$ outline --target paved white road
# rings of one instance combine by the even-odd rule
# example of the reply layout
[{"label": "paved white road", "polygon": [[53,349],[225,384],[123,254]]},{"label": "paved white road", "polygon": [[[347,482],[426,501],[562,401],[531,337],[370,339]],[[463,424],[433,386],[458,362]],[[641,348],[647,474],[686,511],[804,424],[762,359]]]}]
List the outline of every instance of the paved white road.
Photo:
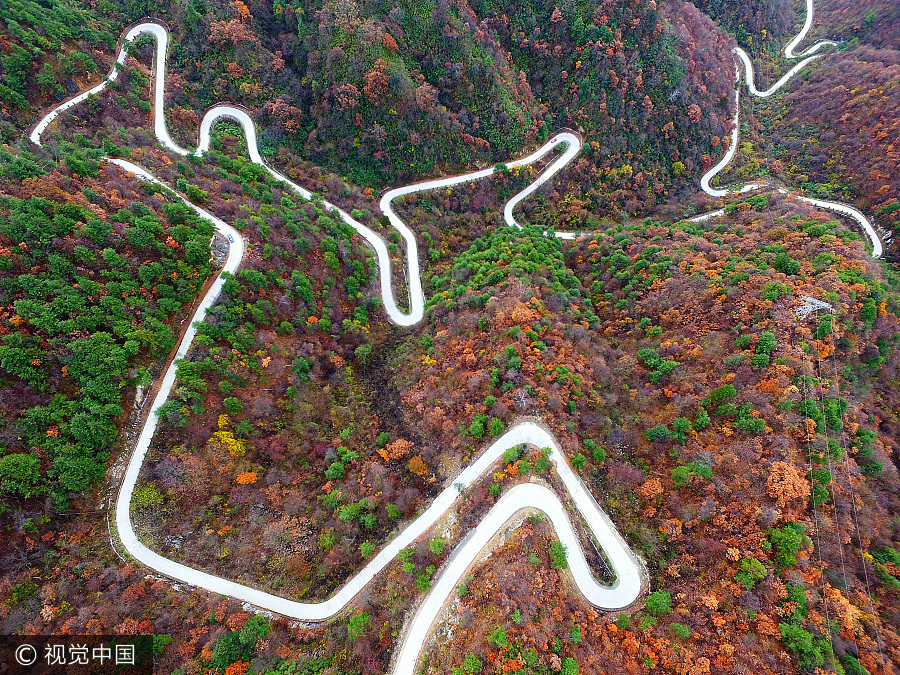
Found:
[{"label": "paved white road", "polygon": [[[125,475],[116,508],[116,523],[120,538],[130,554],[150,568],[180,581],[249,602],[256,606],[307,621],[323,620],[339,614],[401,551],[427,532],[458,498],[458,485],[464,489],[485,474],[507,448],[525,443],[550,449],[553,462],[577,509],[584,516],[617,575],[613,586],[602,586],[594,580],[564,507],[553,492],[536,484],[523,484],[508,491],[452,554],[446,566],[413,619],[393,662],[393,673],[413,673],[425,639],[449,596],[481,550],[515,513],[524,508],[538,508],[549,517],[570,556],[570,569],[581,592],[595,607],[611,610],[626,608],[638,599],[647,586],[644,565],[629,549],[615,527],[568,464],[554,437],[537,423],[523,422],[511,428],[447,486],[425,512],[392,539],[366,566],[332,597],[321,603],[301,603],[282,598],[179,564],[150,550],[138,540],[130,519],[130,500],[158,421],[154,413],[146,420]],[[331,203],[324,202],[371,244],[378,259],[382,295],[389,318],[399,325],[413,325],[423,318],[424,306],[415,236],[391,208],[392,200],[402,195],[456,185],[490,176],[496,169],[490,169],[429,181],[391,190],[382,197],[380,207],[407,242],[411,312],[405,314],[397,307],[391,287],[390,260],[385,243],[376,233]],[[147,22],[129,29],[108,80],[60,105],[38,123],[29,138],[39,145],[42,133],[59,114],[104,89],[116,76],[126,57],[124,46],[143,33],[156,38],[154,93],[154,128],[162,145],[183,156],[190,152],[174,143],[166,128],[163,103],[168,32],[161,24]],[[503,217],[509,226],[520,227],[513,214],[514,208],[568,164],[580,152],[581,140],[574,134],[562,131],[530,156],[508,163],[509,169],[531,164],[563,144],[567,149],[548,166],[534,182],[507,202]],[[235,120],[244,128],[250,159],[266,168],[276,180],[283,181],[304,198],[311,199],[312,194],[265,164],[258,150],[255,126],[247,111],[232,105],[218,105],[206,112],[201,123],[197,156],[208,151],[213,123],[224,116]],[[799,55],[793,51],[808,32],[812,19],[812,0],[807,0],[808,13],[802,32],[785,48],[785,56],[805,58],[769,89],[761,92],[755,87],[752,64],[742,49],[735,52],[744,65],[749,89],[754,96],[771,96],[813,58],[812,54],[828,43],[818,43]],[[245,242],[234,228],[185,200],[200,216],[211,221],[231,243],[223,271],[236,272],[244,255]],[[196,326],[221,292],[223,281],[220,275],[202,301],[178,347],[177,358],[184,358],[196,334]],[[717,197],[729,192],[712,188],[708,182],[732,160],[738,144],[737,116],[731,145],[724,159],[703,178],[704,190]],[[166,401],[176,378],[174,362],[166,371],[152,408],[154,412]],[[125,160],[108,160],[148,181],[162,184],[147,171]],[[808,202],[868,221],[852,207],[805,198]],[[557,233],[560,237],[573,238],[573,233]],[[740,192],[761,186],[745,185]],[[697,219],[719,216],[719,211]]]},{"label": "paved white road", "polygon": [[[829,40],[819,41],[801,53],[795,53],[795,49],[805,38],[811,27],[813,19],[813,0],[806,0],[806,17],[801,31],[785,46],[784,53],[787,58],[803,58],[767,90],[760,90],[756,88],[753,64],[748,54],[739,46],[732,50],[743,66],[747,87],[752,96],[764,98],[775,94],[791,79],[811,62],[824,55],[815,53],[825,47],[837,45]],[[740,87],[735,90],[735,114],[730,146],[720,161],[701,177],[701,189],[711,196],[719,198],[736,193],[738,194],[765,187],[766,183],[751,183],[735,188],[724,187],[718,188],[712,186],[711,181],[732,162],[737,150],[739,139]],[[850,205],[838,202],[820,200],[804,197],[796,197],[802,201],[813,204],[824,209],[833,211],[856,220],[869,239],[873,247],[872,258],[880,258],[883,253],[883,244],[877,232],[865,215]],[[690,219],[696,223],[723,215],[725,211],[715,211]],[[740,67],[735,78],[740,82]],[[786,190],[780,189],[781,193],[788,194]]]},{"label": "paved white road", "polygon": [[[177,375],[174,361],[166,371],[127,468],[116,506],[116,526],[123,545],[136,560],[171,578],[245,601],[258,607],[306,621],[318,621],[337,616],[399,553],[428,531],[459,497],[459,488],[465,489],[487,472],[508,448],[524,444],[550,449],[550,458],[576,507],[588,523],[617,577],[610,587],[595,582],[565,509],[553,492],[537,484],[524,484],[508,491],[457,548],[418,611],[394,660],[393,673],[413,673],[422,647],[433,622],[467,568],[499,529],[517,512],[525,508],[537,508],[546,513],[569,552],[571,570],[576,583],[588,601],[600,609],[618,610],[633,604],[647,588],[648,576],[641,560],[632,553],[616,529],[567,462],[553,435],[535,422],[523,422],[512,427],[442,491],[426,511],[393,538],[356,576],[325,602],[309,603],[294,602],[181,564],[153,552],[139,541],[130,518],[130,501],[158,422],[156,412],[168,398]],[[423,319],[424,307],[415,236],[391,208],[391,201],[401,195],[460,184],[489,176],[496,170],[490,169],[429,181],[389,191],[381,200],[381,208],[405,239],[409,254],[411,310],[407,315],[398,309],[390,285],[390,259],[382,238],[342,210],[325,201],[325,206],[337,213],[369,242],[378,256],[382,292],[389,317],[398,325],[411,325]],[[59,114],[104,89],[116,76],[126,57],[125,46],[143,33],[155,36],[157,48],[154,87],[154,115],[156,136],[164,146],[183,156],[190,153],[172,140],[165,125],[163,101],[168,33],[159,23],[141,23],[127,32],[109,80],[60,105],[40,121],[29,138],[40,145],[42,133]],[[521,228],[513,216],[513,209],[571,161],[581,149],[581,139],[569,132],[561,132],[530,156],[508,163],[509,169],[529,165],[563,144],[567,149],[547,167],[533,183],[510,200],[503,212],[508,225]],[[247,111],[232,105],[217,105],[206,112],[201,123],[196,155],[201,156],[209,149],[211,127],[218,118],[226,117],[237,121],[244,129],[250,158],[307,200],[313,195],[266,165],[259,154],[255,126]],[[245,253],[245,242],[237,230],[181,197],[199,216],[212,222],[231,244],[223,270],[235,274]],[[196,335],[197,326],[220,294],[224,282],[220,274],[195,312],[190,326],[178,345],[176,360],[185,357]],[[105,158],[143,180],[165,185],[143,168],[125,160]],[[557,233],[560,237],[573,238],[573,233]]]},{"label": "paved white road", "polygon": [[[379,269],[380,284],[385,310],[391,321],[400,326],[411,326],[423,319],[425,300],[421,285],[418,248],[414,234],[392,210],[390,203],[396,197],[415,192],[452,186],[490,176],[496,169],[490,169],[428,181],[389,191],[381,200],[380,207],[406,242],[410,312],[403,312],[398,305],[392,289],[391,261],[386,244],[375,232],[335,205],[323,200],[324,205],[357,231],[374,251]],[[189,151],[176,144],[167,130],[164,112],[164,99],[167,53],[169,34],[164,26],[155,22],[145,22],[132,27],[124,36],[115,64],[107,80],[61,104],[42,119],[30,134],[30,139],[36,144],[41,145],[41,136],[50,124],[62,112],[85,100],[89,94],[97,94],[118,77],[119,69],[127,58],[126,47],[141,34],[154,36],[156,43],[155,74],[153,86],[155,134],[162,145],[179,155],[189,155]],[[264,167],[275,179],[284,182],[305,199],[311,199],[311,193],[266,164],[259,152],[255,124],[246,110],[233,105],[219,104],[208,110],[201,121],[198,146],[194,154],[201,156],[209,149],[211,129],[218,119],[227,118],[237,121],[244,129],[250,160]],[[509,162],[508,167],[515,168],[535,162],[561,144],[567,144],[567,150],[544,171],[535,182],[511,199],[503,213],[508,225],[521,228],[512,215],[513,208],[547,181],[577,155],[582,145],[580,138],[569,132],[560,132],[547,143],[526,158]],[[574,239],[575,233],[555,233],[558,238]]]}]

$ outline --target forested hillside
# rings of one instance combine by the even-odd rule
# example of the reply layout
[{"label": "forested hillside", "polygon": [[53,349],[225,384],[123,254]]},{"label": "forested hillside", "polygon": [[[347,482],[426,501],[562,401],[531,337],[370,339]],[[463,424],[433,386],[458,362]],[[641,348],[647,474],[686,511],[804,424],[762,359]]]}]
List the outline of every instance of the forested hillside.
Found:
[{"label": "forested hillside", "polygon": [[900,174],[897,169],[900,158],[900,122],[896,114],[900,101],[900,51],[862,47],[829,57],[810,76],[805,88],[787,93],[782,100],[760,108],[760,139],[775,161],[773,168],[793,184],[801,186],[814,196],[856,200],[883,227],[895,232],[900,222]]},{"label": "forested hillside", "polygon": [[[176,139],[191,146],[202,111],[219,100],[235,100],[257,112],[263,154],[273,158],[281,147],[334,170],[362,187],[374,187],[470,164],[512,158],[562,126],[578,128],[595,140],[585,158],[597,177],[612,177],[613,199],[595,198],[594,209],[635,211],[667,201],[669,186],[694,180],[727,133],[730,80],[730,41],[689,3],[671,2],[658,8],[651,0],[572,5],[564,12],[551,6],[520,5],[508,16],[502,4],[439,3],[397,7],[371,2],[328,3],[321,7],[301,2],[206,3],[196,0],[160,11],[156,6],[112,1],[105,4],[122,25],[148,14],[159,16],[174,28],[166,114]],[[110,21],[86,22],[78,11],[56,11],[62,18],[47,29],[35,24],[36,4],[20,14],[21,25],[9,28],[10,55],[0,61],[17,86],[0,92],[10,122],[22,129],[39,108],[75,90],[86,78],[97,82],[112,61]],[[71,53],[55,62],[47,51],[61,44]],[[39,55],[29,69],[27,55]]]},{"label": "forested hillside", "polygon": [[779,49],[785,35],[793,34],[794,27],[804,18],[795,16],[795,4],[789,0],[699,0],[694,4],[702,11],[733,34],[740,44],[755,51],[762,49]]},{"label": "forested hillside", "polygon": [[[896,232],[900,210],[900,184],[897,180],[899,130],[897,126],[898,84],[900,54],[897,50],[900,14],[895,3],[859,3],[840,0],[817,1],[812,35],[840,40],[838,47],[815,62],[802,87],[793,87],[771,98],[745,102],[745,134],[737,163],[724,174],[724,181],[753,176],[773,176],[818,198],[835,198],[855,203],[885,232]],[[760,55],[760,72],[778,74],[779,55]],[[760,86],[769,86],[766,78]],[[888,256],[897,257],[892,249]]]},{"label": "forested hillside", "polygon": [[31,160],[36,159],[46,166],[47,156],[8,158],[2,168],[13,173],[32,173],[15,187],[8,185],[0,203],[0,318],[0,365],[4,374],[0,419],[5,453],[0,462],[3,490],[23,498],[50,497],[56,510],[65,510],[69,495],[89,490],[102,475],[111,450],[117,443],[125,408],[132,402],[125,385],[149,385],[148,360],[163,358],[175,345],[173,319],[191,303],[209,273],[211,227],[179,202],[146,191],[135,184],[110,181],[111,176],[90,157],[80,158],[73,147],[64,147],[68,161],[46,172]]},{"label": "forested hillside", "polygon": [[[734,102],[734,45],[741,44],[757,59],[761,88],[790,67],[780,50],[804,19],[793,2],[606,0],[447,0],[389,3],[378,0],[11,0],[0,5],[0,560],[0,634],[153,634],[157,671],[177,675],[358,675],[389,672],[413,615],[469,535],[513,487],[534,482],[562,501],[594,576],[609,583],[614,575],[545,447],[512,446],[469,486],[453,482],[493,442],[522,420],[537,420],[558,440],[562,456],[645,565],[648,591],[623,611],[597,612],[578,594],[560,535],[535,511],[495,539],[496,551],[463,574],[422,650],[419,669],[432,674],[817,673],[891,675],[900,664],[900,280],[896,263],[872,260],[863,236],[847,223],[769,188],[721,199],[719,217],[685,220],[713,204],[696,183],[729,148]],[[817,35],[844,39],[768,101],[743,97],[740,152],[722,180],[769,176],[806,194],[854,201],[886,229],[900,220],[897,15],[890,1],[817,0]],[[448,489],[454,504],[332,618],[300,623],[168,578],[139,562],[109,517],[138,431],[151,413],[160,421],[125,509],[142,544],[171,561],[306,604],[328,599]],[[251,112],[266,163],[314,193],[307,199],[249,158],[243,130],[228,119],[216,123],[203,158],[167,151],[154,134],[151,100],[154,43],[138,38],[114,84],[58,117],[35,146],[25,132],[53,106],[108,74],[123,29],[149,15],[171,28],[164,115],[175,141],[194,149],[200,117],[212,104],[230,100]],[[405,246],[377,201],[387,187],[494,166],[489,178],[397,198],[392,205],[418,241],[425,318],[403,329],[388,322],[374,255],[352,221],[384,237],[401,306],[409,280]],[[154,414],[149,405],[195,306],[221,269],[229,243],[184,198],[235,228],[247,250],[184,354],[168,399]],[[521,229],[506,226],[503,206],[545,172],[553,157],[513,170],[505,163],[531,152],[563,127],[585,141],[577,157],[516,209]],[[140,180],[103,158],[135,161],[170,188]],[[797,312],[807,296],[826,304],[806,317]],[[353,216],[349,223],[323,197]]]},{"label": "forested hillside", "polygon": [[817,9],[817,21],[829,34],[841,36],[853,45],[858,44],[866,44],[887,49],[896,49],[900,43],[900,6],[890,0],[826,0]]}]

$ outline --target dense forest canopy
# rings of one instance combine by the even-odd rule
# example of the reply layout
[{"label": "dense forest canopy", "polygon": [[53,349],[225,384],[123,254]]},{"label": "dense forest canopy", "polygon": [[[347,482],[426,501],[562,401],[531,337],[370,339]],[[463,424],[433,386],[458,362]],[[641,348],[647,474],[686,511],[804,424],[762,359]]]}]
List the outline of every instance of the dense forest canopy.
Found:
[{"label": "dense forest canopy", "polygon": [[[161,13],[142,3],[106,3],[123,22],[157,14],[174,28],[166,115],[177,139],[193,144],[200,112],[216,101],[230,98],[260,113],[262,152],[271,158],[280,146],[338,171],[360,186],[374,187],[463,165],[514,157],[561,126],[578,127],[594,141],[585,160],[610,181],[597,180],[598,192],[618,192],[612,203],[596,197],[594,208],[635,211],[667,200],[667,186],[700,172],[728,130],[730,43],[689,3],[672,2],[658,7],[654,1],[517,5],[511,14],[503,4],[421,3],[401,6],[345,0],[326,3],[223,3],[192,0]],[[0,60],[5,75],[18,85],[0,91],[9,122],[28,123],[37,107],[75,91],[86,77],[95,79],[107,69],[114,40],[109,21],[85,29],[78,9],[58,0],[55,23],[45,29],[27,23],[11,33],[10,55]],[[21,17],[35,16],[40,5],[22,0]],[[66,51],[60,59],[50,58],[50,48]],[[12,139],[14,127],[8,125],[4,138]]]},{"label": "dense forest canopy", "polygon": [[[811,36],[837,41],[770,100],[742,95],[740,145],[721,182],[765,182],[813,197],[850,201],[871,217],[888,244],[882,262],[852,225],[766,186],[712,201],[697,182],[728,151],[734,102],[735,45],[750,51],[764,89],[791,66],[781,48],[804,22],[802,2],[651,0],[436,0],[395,4],[374,0],[9,0],[0,5],[0,523],[0,633],[151,633],[159,671],[182,675],[343,675],[388,672],[410,616],[470,532],[515,485],[535,482],[571,500],[544,447],[513,446],[466,490],[435,526],[395,557],[358,598],[332,620],[309,626],[262,614],[230,597],[174,586],[128,556],[106,519],[141,424],[153,413],[159,423],[128,507],[141,542],[171,560],[293,600],[320,602],[351,578],[492,442],[523,419],[537,419],[557,438],[566,460],[646,566],[650,591],[624,612],[597,612],[573,591],[568,552],[549,523],[534,511],[462,579],[421,654],[420,668],[429,673],[892,673],[900,659],[900,463],[900,277],[889,235],[900,219],[897,144],[900,14],[891,0],[818,0]],[[206,156],[180,156],[161,147],[152,127],[153,41],[137,39],[115,83],[58,117],[36,146],[25,133],[57,103],[102,81],[112,66],[123,29],[148,16],[170,27],[165,119],[177,143],[193,149],[203,112],[222,100],[244,105],[255,122],[264,161],[315,194],[306,199],[249,159],[243,129],[227,119],[216,124]],[[334,202],[386,241],[396,297],[407,293],[406,246],[377,205],[380,192],[409,182],[496,166],[482,181],[400,197],[393,206],[417,239],[426,307],[424,320],[403,330],[386,320],[375,259],[359,234],[322,200]],[[220,272],[229,244],[184,198],[233,226],[248,248],[177,367],[172,393],[156,414],[148,405],[196,306]],[[504,205],[536,179],[554,157],[512,171],[505,162],[527,155],[564,127],[585,143],[577,157],[516,209],[522,230],[505,226]],[[603,553],[576,518],[575,533],[598,579],[612,578]],[[107,161],[107,156],[136,162],[169,187],[141,180]],[[795,313],[807,295],[825,304],[802,320]],[[687,219],[715,207],[723,213],[698,222]],[[559,229],[579,232],[572,241],[552,236]]]}]

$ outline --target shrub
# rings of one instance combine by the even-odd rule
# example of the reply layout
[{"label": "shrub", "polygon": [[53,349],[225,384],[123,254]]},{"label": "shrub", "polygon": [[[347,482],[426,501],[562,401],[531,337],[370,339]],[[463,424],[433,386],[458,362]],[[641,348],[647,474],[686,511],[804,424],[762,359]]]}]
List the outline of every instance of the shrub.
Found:
[{"label": "shrub", "polygon": [[573,467],[577,470],[583,469],[586,463],[587,459],[582,453],[577,453],[571,457],[571,462]]},{"label": "shrub", "polygon": [[498,436],[503,433],[504,429],[504,425],[503,421],[495,417],[491,417],[489,424],[489,431],[492,436]]},{"label": "shrub", "polygon": [[370,617],[367,612],[362,611],[351,617],[348,623],[348,639],[355,641],[364,635],[370,624]]},{"label": "shrub", "polygon": [[566,547],[559,541],[555,540],[551,545],[549,549],[551,566],[552,569],[564,569],[568,568],[567,553]]},{"label": "shrub", "polygon": [[689,484],[692,479],[692,474],[690,470],[687,466],[678,466],[672,470],[671,475],[675,488],[681,488]]},{"label": "shrub", "polygon": [[243,408],[242,404],[240,400],[234,397],[228,397],[223,400],[223,406],[229,415],[237,415],[243,413]]},{"label": "shrub", "polygon": [[660,590],[653,593],[648,596],[645,604],[648,610],[653,616],[657,617],[665,615],[671,612],[672,606],[672,600],[669,592]]},{"label": "shrub", "polygon": [[136,511],[155,506],[161,505],[165,499],[160,491],[154,484],[141,484],[136,486],[132,494],[131,508]]},{"label": "shrub", "polygon": [[745,558],[741,561],[740,570],[735,577],[736,581],[743,584],[748,591],[753,589],[756,583],[766,577],[768,572],[764,565],[760,561],[755,558]]},{"label": "shrub", "polygon": [[382,448],[386,446],[390,441],[390,434],[387,432],[380,432],[376,440],[377,445]]},{"label": "shrub", "polygon": [[366,559],[372,556],[376,549],[376,545],[368,541],[366,541],[361,544],[360,549],[362,557]]},{"label": "shrub", "polygon": [[570,636],[570,640],[573,644],[578,645],[583,639],[583,635],[581,630],[579,626],[575,625],[571,628]]},{"label": "shrub", "polygon": [[658,442],[670,440],[672,436],[670,431],[663,425],[659,424],[647,431],[646,434],[647,439],[653,442]]},{"label": "shrub", "polygon": [[461,672],[468,675],[476,675],[482,672],[483,664],[481,660],[471,653],[468,653],[462,663]]},{"label": "shrub", "polygon": [[793,566],[797,564],[796,554],[803,548],[811,544],[810,540],[805,534],[805,526],[799,523],[792,522],[779,529],[775,528],[769,530],[768,535],[769,541],[779,550],[775,558],[775,563],[783,567]]},{"label": "shrub", "polygon": [[625,613],[618,615],[615,621],[615,625],[622,631],[627,630],[631,625],[631,616]]},{"label": "shrub", "polygon": [[435,538],[429,542],[429,549],[432,553],[436,555],[440,555],[444,549],[446,544],[444,540],[440,538]]},{"label": "shrub", "polygon": [[682,624],[678,623],[674,623],[670,626],[672,631],[678,638],[686,639],[690,637],[691,633],[690,629]]}]

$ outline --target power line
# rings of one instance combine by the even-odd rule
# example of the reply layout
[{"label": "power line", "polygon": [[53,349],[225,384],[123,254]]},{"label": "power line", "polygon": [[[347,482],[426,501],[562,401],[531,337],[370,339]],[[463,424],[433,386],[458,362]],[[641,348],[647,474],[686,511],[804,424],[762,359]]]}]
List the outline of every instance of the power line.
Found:
[{"label": "power line", "polygon": [[[853,488],[852,471],[846,446],[841,445],[843,452],[845,468],[847,475],[847,483],[850,493],[851,508],[855,524],[860,555],[862,562],[866,592],[872,616],[881,665],[883,666],[885,662],[877,616],[871,594],[867,563],[862,541],[857,509],[855,492]],[[832,358],[834,381],[839,383],[839,377],[837,369],[836,352],[836,341],[834,335],[834,324],[832,320],[831,334],[833,347]],[[857,641],[857,651],[859,646]]]},{"label": "power line", "polygon": [[[810,499],[813,509],[815,528],[816,546],[820,563],[820,571],[822,574],[822,586],[823,606],[825,611],[826,625],[830,625],[830,615],[828,607],[828,600],[825,591],[825,586],[824,571],[825,565],[822,552],[821,539],[821,528],[814,495],[810,494]],[[804,422],[806,434],[806,448],[808,461],[809,471],[808,475],[812,476],[812,460],[811,437],[809,425]],[[790,331],[792,351],[795,347],[794,331]],[[803,384],[805,391],[808,386],[804,378]]]}]

